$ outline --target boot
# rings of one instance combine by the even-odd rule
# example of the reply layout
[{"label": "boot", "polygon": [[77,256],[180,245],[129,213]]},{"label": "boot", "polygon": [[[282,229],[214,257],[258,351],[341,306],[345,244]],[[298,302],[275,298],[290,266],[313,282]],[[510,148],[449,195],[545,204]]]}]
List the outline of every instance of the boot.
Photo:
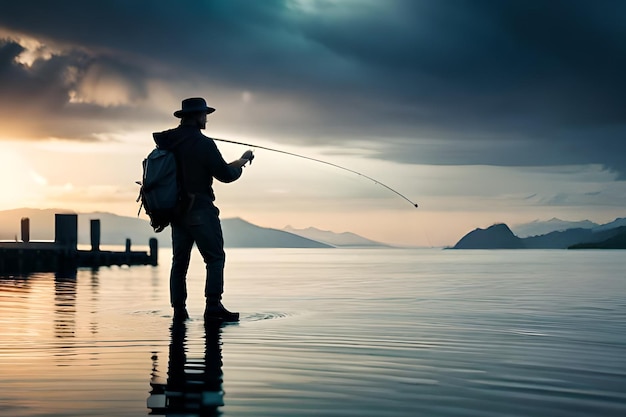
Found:
[{"label": "boot", "polygon": [[235,322],[239,321],[239,312],[231,312],[226,309],[220,301],[216,303],[208,303],[205,310],[204,315],[205,320],[214,320],[228,322]]},{"label": "boot", "polygon": [[180,322],[187,320],[189,317],[188,313],[185,307],[174,307],[173,321]]}]

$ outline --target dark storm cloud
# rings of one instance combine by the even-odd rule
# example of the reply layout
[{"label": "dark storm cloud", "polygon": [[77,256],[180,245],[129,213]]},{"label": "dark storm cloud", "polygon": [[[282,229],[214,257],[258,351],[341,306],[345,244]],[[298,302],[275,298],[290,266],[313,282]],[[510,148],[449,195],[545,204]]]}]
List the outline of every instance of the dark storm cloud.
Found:
[{"label": "dark storm cloud", "polygon": [[70,103],[71,93],[76,90],[80,82],[88,77],[98,78],[98,72],[117,73],[123,74],[128,81],[128,93],[131,98],[141,99],[146,93],[141,71],[120,61],[86,53],[79,50],[70,50],[41,59],[35,59],[29,66],[15,60],[26,49],[12,39],[0,39],[0,125],[14,137],[35,138],[61,137],[71,139],[94,140],[92,133],[106,131],[105,126],[110,125],[112,120],[122,119],[128,116],[129,109],[123,106],[103,106],[91,103]]},{"label": "dark storm cloud", "polygon": [[[241,0],[128,2],[121,1],[91,2],[78,1],[13,3],[0,5],[0,28],[71,47],[77,56],[81,50],[89,60],[109,59],[137,86],[145,76],[178,79],[196,79],[262,95],[289,97],[309,112],[304,122],[294,127],[278,113],[263,121],[260,117],[250,130],[271,137],[299,137],[309,142],[344,143],[348,140],[370,141],[379,156],[409,163],[522,165],[545,165],[599,163],[623,175],[626,171],[626,102],[626,29],[622,17],[626,15],[626,3],[621,1],[551,0],[475,0],[421,1],[415,0],[336,2],[245,1]],[[18,53],[18,45],[7,43],[0,53],[0,71],[13,71],[11,80],[22,76],[5,56]],[[145,97],[140,87],[130,99],[139,101]],[[51,91],[48,96],[63,100],[63,91]],[[6,88],[6,76],[0,75],[1,88]],[[110,107],[102,117],[116,112]],[[50,68],[50,80],[57,80]]]}]

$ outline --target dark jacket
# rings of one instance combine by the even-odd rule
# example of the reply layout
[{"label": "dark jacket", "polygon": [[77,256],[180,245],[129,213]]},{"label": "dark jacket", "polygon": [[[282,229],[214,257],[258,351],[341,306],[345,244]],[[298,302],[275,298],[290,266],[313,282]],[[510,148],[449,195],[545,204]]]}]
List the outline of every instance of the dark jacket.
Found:
[{"label": "dark jacket", "polygon": [[230,166],[226,163],[213,140],[203,135],[198,127],[186,125],[181,125],[176,128],[161,132],[152,133],[154,140],[158,148],[172,151],[175,155],[182,179],[182,185],[185,193],[211,197],[211,202],[216,199],[212,188],[213,178],[226,183],[234,181],[240,177],[243,169]]}]

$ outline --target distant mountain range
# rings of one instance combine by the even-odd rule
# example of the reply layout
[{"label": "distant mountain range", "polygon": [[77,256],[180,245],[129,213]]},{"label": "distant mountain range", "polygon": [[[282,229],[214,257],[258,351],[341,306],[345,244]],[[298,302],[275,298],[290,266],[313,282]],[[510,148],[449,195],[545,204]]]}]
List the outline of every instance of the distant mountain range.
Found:
[{"label": "distant mountain range", "polygon": [[484,229],[476,229],[467,234],[457,242],[453,249],[564,249],[569,248],[576,249],[587,248],[626,249],[626,218],[619,218],[614,221],[603,225],[597,225],[587,228],[578,227],[557,231],[553,231],[545,234],[526,237],[517,237],[506,224],[496,224]]},{"label": "distant mountain range", "polygon": [[591,229],[595,231],[607,230],[613,228],[621,226],[626,226],[626,218],[618,218],[612,222],[601,225],[588,220],[576,221],[567,221],[556,218],[552,218],[552,219],[545,221],[536,220],[529,223],[522,224],[511,226],[512,233],[521,238],[542,235],[557,231],[564,231],[570,229],[575,229],[579,228],[586,229]]},{"label": "distant mountain range", "polygon": [[[381,243],[375,242],[352,233],[337,233],[310,228],[300,230],[289,228],[282,230],[260,227],[239,218],[231,218],[221,220],[226,247],[301,248],[364,247],[386,247]],[[157,237],[160,246],[170,247],[170,228],[156,235],[145,218],[126,217],[104,212],[94,212],[92,213],[78,213],[78,243],[85,245],[90,244],[90,219],[100,219],[101,227],[101,245],[123,245],[128,237],[132,240],[133,245],[147,245],[150,238]],[[24,208],[11,210],[0,211],[0,240],[15,240],[21,238],[20,221],[25,217],[30,219],[30,236],[32,241],[54,240],[54,214],[59,213],[75,213],[70,210],[56,209],[39,209]]]},{"label": "distant mountain range", "polygon": [[391,247],[388,245],[367,239],[350,232],[337,233],[330,231],[326,231],[311,227],[304,229],[296,229],[290,226],[286,226],[283,230],[296,235],[337,247],[359,247],[363,248],[370,247]]},{"label": "distant mountain range", "polygon": [[512,233],[521,238],[546,234],[555,231],[563,231],[569,229],[577,228],[590,229],[599,226],[598,224],[588,220],[578,221],[567,221],[556,218],[552,218],[552,219],[545,221],[536,220],[528,223],[511,226]]},{"label": "distant mountain range", "polygon": [[261,227],[254,225],[239,218],[221,220],[224,237],[225,246],[230,247],[255,247],[278,248],[330,248],[334,246],[289,233],[285,231]]}]

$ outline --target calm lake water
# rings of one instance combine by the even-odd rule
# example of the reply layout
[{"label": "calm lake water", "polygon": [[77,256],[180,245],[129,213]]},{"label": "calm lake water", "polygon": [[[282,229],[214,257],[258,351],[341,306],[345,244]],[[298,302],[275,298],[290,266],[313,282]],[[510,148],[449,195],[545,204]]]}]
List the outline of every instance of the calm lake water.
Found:
[{"label": "calm lake water", "polygon": [[336,249],[228,249],[225,305],[242,313],[241,323],[224,326],[204,325],[203,264],[195,253],[189,273],[189,322],[173,328],[168,299],[169,253],[163,249],[159,267],[80,269],[75,277],[43,273],[22,277],[0,277],[0,416],[140,416],[148,414],[182,416],[626,416],[626,264],[625,251],[480,251]]}]

